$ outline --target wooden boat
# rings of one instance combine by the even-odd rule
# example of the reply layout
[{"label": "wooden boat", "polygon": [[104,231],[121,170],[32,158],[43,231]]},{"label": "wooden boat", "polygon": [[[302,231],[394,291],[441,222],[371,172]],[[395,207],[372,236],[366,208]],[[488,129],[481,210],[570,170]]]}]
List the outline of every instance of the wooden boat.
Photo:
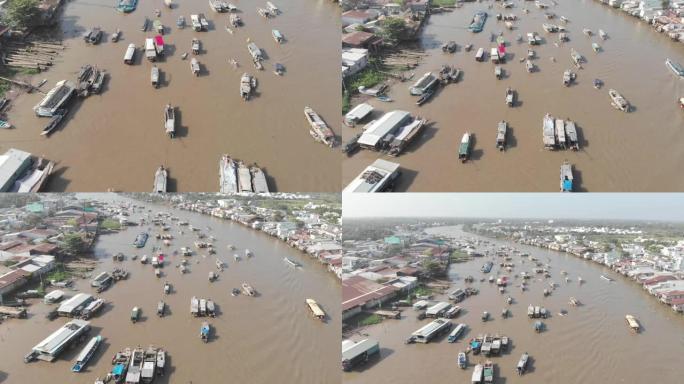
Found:
[{"label": "wooden boat", "polygon": [[120,12],[124,13],[128,13],[132,12],[136,9],[137,5],[137,0],[119,0],[117,4],[117,10]]},{"label": "wooden boat", "polygon": [[603,83],[600,79],[594,79],[593,81],[593,85],[595,89],[600,89],[602,87]]},{"label": "wooden boat", "polygon": [[161,270],[160,268],[156,268],[154,272],[155,272],[155,276],[158,278],[160,278],[162,274]]},{"label": "wooden boat", "polygon": [[118,39],[119,41],[121,35],[121,31],[120,29],[116,29],[116,31],[112,34],[111,38],[112,42],[118,42]]},{"label": "wooden boat", "polygon": [[582,68],[582,62],[584,62],[584,58],[578,52],[573,49],[572,51],[571,49],[571,58],[573,62],[578,68]]},{"label": "wooden boat", "polygon": [[191,50],[193,54],[198,55],[200,52],[201,47],[201,43],[199,39],[193,37],[191,45]]},{"label": "wooden boat", "polygon": [[575,80],[576,78],[576,74],[570,70],[566,70],[563,74],[563,84],[567,87],[571,85]]},{"label": "wooden boat", "polygon": [[494,72],[497,79],[499,79],[499,80],[503,78],[503,71],[502,67],[497,65],[498,66],[495,66]]},{"label": "wooden boat", "polygon": [[257,8],[257,13],[261,16],[267,19],[271,17],[272,17],[272,15],[270,11],[266,9],[262,8]]},{"label": "wooden boat", "polygon": [[140,315],[140,308],[138,307],[134,307],[132,310],[130,318],[132,323],[136,323],[139,319]]},{"label": "wooden boat", "polygon": [[228,33],[232,34],[235,32],[228,26],[225,27],[225,28]]},{"label": "wooden boat", "polygon": [[285,39],[281,32],[279,30],[273,29],[272,31],[272,35],[275,41],[280,44],[284,42]]},{"label": "wooden boat", "polygon": [[84,347],[79,354],[76,362],[72,368],[72,372],[81,372],[87,363],[92,357],[96,351],[102,340],[102,336],[99,335],[92,338]]},{"label": "wooden boat", "polygon": [[584,28],[583,31],[584,34],[588,36],[592,36],[593,34],[593,32],[588,28]]},{"label": "wooden boat", "polygon": [[529,73],[531,73],[535,70],[535,66],[533,62],[532,64],[532,61],[528,59],[525,63],[526,67],[526,71]]},{"label": "wooden boat", "polygon": [[592,48],[594,51],[594,52],[598,53],[601,49],[600,45],[597,43],[592,43]]},{"label": "wooden boat", "polygon": [[165,282],[164,285],[164,293],[168,295],[171,291],[171,286],[169,282]]},{"label": "wooden boat", "polygon": [[606,32],[601,29],[599,29],[599,37],[600,35],[601,39],[606,40],[608,37],[606,33]]},{"label": "wooden boat", "polygon": [[[63,119],[66,115],[68,111],[65,109],[60,109],[54,113],[46,127],[42,130],[41,135],[44,136],[49,136],[54,130],[58,128]],[[6,123],[10,126],[5,128],[10,128],[12,124]]]},{"label": "wooden boat", "polygon": [[615,108],[619,110],[624,112],[628,112],[630,110],[630,106],[626,99],[615,90],[614,89],[610,89],[609,91],[609,95],[612,101],[611,105]]},{"label": "wooden boat", "polygon": [[465,45],[464,49],[466,52],[470,52],[472,50],[473,46],[473,44],[469,44]]},{"label": "wooden boat", "polygon": [[160,377],[164,375],[164,371],[166,358],[166,353],[163,349],[159,348],[156,353],[156,364],[157,373]]},{"label": "wooden boat", "polygon": [[162,166],[160,166],[155,173],[154,184],[154,193],[163,193],[167,192],[167,183],[168,171]]},{"label": "wooden boat", "polygon": [[516,368],[518,375],[523,375],[527,369],[528,359],[529,361],[529,356],[527,352],[525,352],[521,357],[518,362]]},{"label": "wooden boat", "polygon": [[579,306],[581,304],[579,300],[578,300],[574,297],[570,297],[569,302],[572,306]]},{"label": "wooden boat", "polygon": [[165,308],[166,306],[164,301],[159,301],[158,303],[157,310],[157,314],[159,317],[163,317],[165,314]]},{"label": "wooden boat", "polygon": [[276,75],[281,76],[283,75],[285,71],[285,67],[281,64],[279,63],[275,63],[274,68],[274,72]]},{"label": "wooden boat", "polygon": [[215,304],[212,300],[208,299],[207,300],[206,304],[207,310],[207,315],[211,317],[215,317],[216,315],[216,309]]},{"label": "wooden boat", "polygon": [[206,344],[209,340],[210,326],[208,322],[204,321],[202,324],[200,331],[200,337]]},{"label": "wooden boat", "polygon": [[145,17],[143,23],[141,25],[141,31],[146,32],[148,28],[149,24],[149,19]]},{"label": "wooden boat", "polygon": [[310,134],[315,140],[325,144],[331,147],[334,146],[335,140],[335,135],[329,127],[321,117],[310,107],[306,106],[304,109],[304,113],[307,120],[310,126]]},{"label": "wooden boat", "polygon": [[458,156],[461,161],[461,162],[465,163],[469,158],[470,154],[470,145],[471,137],[470,133],[466,132],[462,137],[462,139],[460,143]]},{"label": "wooden boat", "polygon": [[190,67],[191,67],[191,71],[195,76],[199,76],[200,72],[200,67],[199,63],[197,59],[193,57],[191,60]]},{"label": "wooden boat", "polygon": [[544,327],[544,323],[541,321],[536,321],[534,324],[534,328],[535,332],[539,333],[542,332]]},{"label": "wooden boat", "polygon": [[158,20],[154,20],[153,25],[156,32],[162,35],[164,34],[164,27],[160,20],[156,19]]},{"label": "wooden boat", "polygon": [[169,135],[170,139],[175,137],[175,108],[168,104],[166,104],[164,112],[164,122],[165,132]]},{"label": "wooden boat", "polygon": [[178,17],[177,22],[177,27],[180,29],[184,29],[186,22],[184,16],[182,16],[182,15]]},{"label": "wooden boat", "polygon": [[210,271],[208,275],[208,281],[211,282],[215,281],[217,278],[217,276],[215,272],[214,271]]},{"label": "wooden boat", "polygon": [[560,188],[561,192],[573,192],[573,179],[572,166],[568,161],[564,161],[560,168]]},{"label": "wooden boat", "polygon": [[489,319],[489,313],[486,311],[485,310],[482,314],[481,319],[484,323],[485,322]]},{"label": "wooden boat", "polygon": [[471,379],[473,384],[478,383],[482,383],[483,373],[483,365],[481,364],[477,364],[474,368]]},{"label": "wooden boat", "polygon": [[506,144],[507,122],[502,120],[498,123],[497,128],[496,146],[500,151],[504,151],[505,149]]},{"label": "wooden boat", "polygon": [[665,62],[666,66],[675,74],[681,78],[684,78],[684,67],[681,65],[668,58]]},{"label": "wooden boat", "polygon": [[249,296],[255,296],[256,292],[253,287],[246,283],[242,283],[242,285],[241,285],[243,293]]},{"label": "wooden boat", "polygon": [[280,13],[280,11],[272,2],[268,1],[266,3],[267,8],[271,14],[276,15]]},{"label": "wooden boat", "polygon": [[247,101],[249,100],[254,89],[256,88],[257,82],[256,78],[252,76],[247,73],[244,73],[241,78],[240,83],[240,95],[243,100]]},{"label": "wooden boat", "polygon": [[628,326],[637,334],[640,330],[640,325],[637,319],[632,315],[627,315],[625,316]]},{"label": "wooden boat", "polygon": [[230,23],[233,27],[237,28],[243,25],[242,19],[236,14],[231,14],[229,18]]},{"label": "wooden boat", "polygon": [[506,99],[505,97],[506,104],[507,106],[512,107],[515,105],[515,93],[513,89],[509,87],[506,90]]},{"label": "wooden boat", "polygon": [[493,383],[494,381],[494,368],[493,363],[489,360],[487,360],[484,365],[483,374],[484,383]]},{"label": "wooden boat", "polygon": [[420,106],[427,102],[433,96],[435,92],[434,88],[431,88],[425,92],[420,96],[416,102],[416,106]]},{"label": "wooden boat", "polygon": [[323,311],[315,300],[308,297],[305,301],[306,304],[311,311],[313,316],[318,319],[322,321],[325,320],[326,316],[325,312]]},{"label": "wooden boat", "polygon": [[203,13],[200,13],[196,16],[198,16],[198,20],[201,27],[201,30],[207,31],[209,26],[209,25],[208,21]]},{"label": "wooden boat", "polygon": [[461,352],[458,353],[458,357],[457,359],[459,368],[464,369],[468,368],[467,367],[467,357],[465,353],[461,351]]},{"label": "wooden boat", "polygon": [[151,68],[151,83],[155,89],[159,87],[159,85],[160,71],[158,67],[156,65]]},{"label": "wooden boat", "polygon": [[283,260],[290,266],[294,268],[295,268],[299,267],[299,263],[296,262],[291,259],[290,259],[286,257],[285,256]]}]

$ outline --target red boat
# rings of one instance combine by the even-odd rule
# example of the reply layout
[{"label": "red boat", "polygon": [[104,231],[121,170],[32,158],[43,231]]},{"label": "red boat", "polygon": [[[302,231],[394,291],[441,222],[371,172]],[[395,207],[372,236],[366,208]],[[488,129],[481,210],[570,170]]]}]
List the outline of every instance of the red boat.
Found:
[{"label": "red boat", "polygon": [[156,35],[154,39],[156,47],[157,47],[157,51],[159,55],[163,55],[164,47],[164,40],[162,36],[160,35]]}]

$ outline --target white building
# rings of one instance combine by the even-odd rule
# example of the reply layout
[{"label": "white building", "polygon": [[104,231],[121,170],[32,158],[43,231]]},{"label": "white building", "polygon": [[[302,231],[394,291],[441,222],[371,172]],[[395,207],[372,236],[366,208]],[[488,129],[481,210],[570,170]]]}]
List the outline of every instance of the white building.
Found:
[{"label": "white building", "polygon": [[357,73],[364,69],[368,64],[368,50],[360,48],[348,48],[342,50],[342,71],[343,77],[349,76]]}]

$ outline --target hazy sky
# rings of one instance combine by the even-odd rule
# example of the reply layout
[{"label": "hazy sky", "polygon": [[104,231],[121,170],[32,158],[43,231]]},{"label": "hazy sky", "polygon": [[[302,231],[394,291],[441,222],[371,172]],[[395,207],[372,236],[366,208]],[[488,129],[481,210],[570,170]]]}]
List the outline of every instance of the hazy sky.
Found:
[{"label": "hazy sky", "polygon": [[457,217],[492,218],[533,218],[566,219],[631,219],[673,221],[684,221],[684,194],[590,193],[563,194],[559,193],[452,193],[448,194],[436,193],[379,193],[375,194],[349,193],[343,195],[343,213],[345,217]]}]

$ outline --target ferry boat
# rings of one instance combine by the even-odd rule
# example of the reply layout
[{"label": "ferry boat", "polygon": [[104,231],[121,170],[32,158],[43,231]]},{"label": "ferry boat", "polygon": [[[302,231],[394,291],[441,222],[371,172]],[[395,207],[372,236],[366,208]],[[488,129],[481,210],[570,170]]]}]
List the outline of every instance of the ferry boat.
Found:
[{"label": "ferry boat", "polygon": [[220,193],[238,193],[237,166],[235,162],[232,158],[227,155],[222,155],[219,166],[220,184]]},{"label": "ferry boat", "polygon": [[310,107],[306,106],[304,109],[304,113],[307,120],[310,125],[310,134],[315,140],[323,143],[329,146],[329,147],[333,147],[335,142],[335,135],[329,127],[321,117]]},{"label": "ferry boat", "polygon": [[165,132],[169,135],[170,139],[175,137],[175,108],[168,104],[164,108],[164,124]]},{"label": "ferry boat", "polygon": [[610,89],[609,91],[609,95],[612,101],[611,105],[615,108],[619,110],[624,112],[628,112],[630,110],[630,106],[629,104],[624,97],[615,90],[614,89]]},{"label": "ferry boat", "polygon": [[272,30],[272,35],[275,41],[280,44],[284,42],[284,37],[280,31],[275,29]]},{"label": "ferry boat", "polygon": [[326,316],[325,312],[323,311],[315,300],[308,298],[305,301],[307,305],[311,311],[313,316],[322,321],[325,320]]},{"label": "ferry boat", "polygon": [[449,335],[447,339],[448,343],[452,343],[456,342],[459,337],[464,331],[466,327],[466,325],[461,323],[456,326],[456,327]]},{"label": "ferry boat", "polygon": [[674,73],[681,78],[684,77],[684,67],[681,65],[668,58],[665,62],[666,66]]},{"label": "ferry boat", "polygon": [[154,184],[154,188],[153,192],[158,193],[163,193],[167,192],[167,183],[168,171],[162,166],[160,166],[155,173]]},{"label": "ferry boat", "polygon": [[254,89],[256,88],[257,82],[256,78],[252,76],[247,73],[244,73],[241,78],[240,85],[240,95],[244,101],[248,101]]},{"label": "ferry boat", "polygon": [[102,336],[99,335],[92,338],[81,351],[77,358],[77,361],[72,368],[72,372],[81,372],[87,363],[92,357],[96,351],[102,340]]},{"label": "ferry boat", "polygon": [[459,151],[458,156],[462,163],[464,163],[469,159],[470,153],[470,144],[471,138],[470,133],[466,132],[462,137],[459,148]]},{"label": "ferry boat", "polygon": [[255,289],[248,284],[246,283],[242,283],[241,288],[242,286],[242,290],[244,293],[245,294],[249,296],[255,296],[256,292]]}]

